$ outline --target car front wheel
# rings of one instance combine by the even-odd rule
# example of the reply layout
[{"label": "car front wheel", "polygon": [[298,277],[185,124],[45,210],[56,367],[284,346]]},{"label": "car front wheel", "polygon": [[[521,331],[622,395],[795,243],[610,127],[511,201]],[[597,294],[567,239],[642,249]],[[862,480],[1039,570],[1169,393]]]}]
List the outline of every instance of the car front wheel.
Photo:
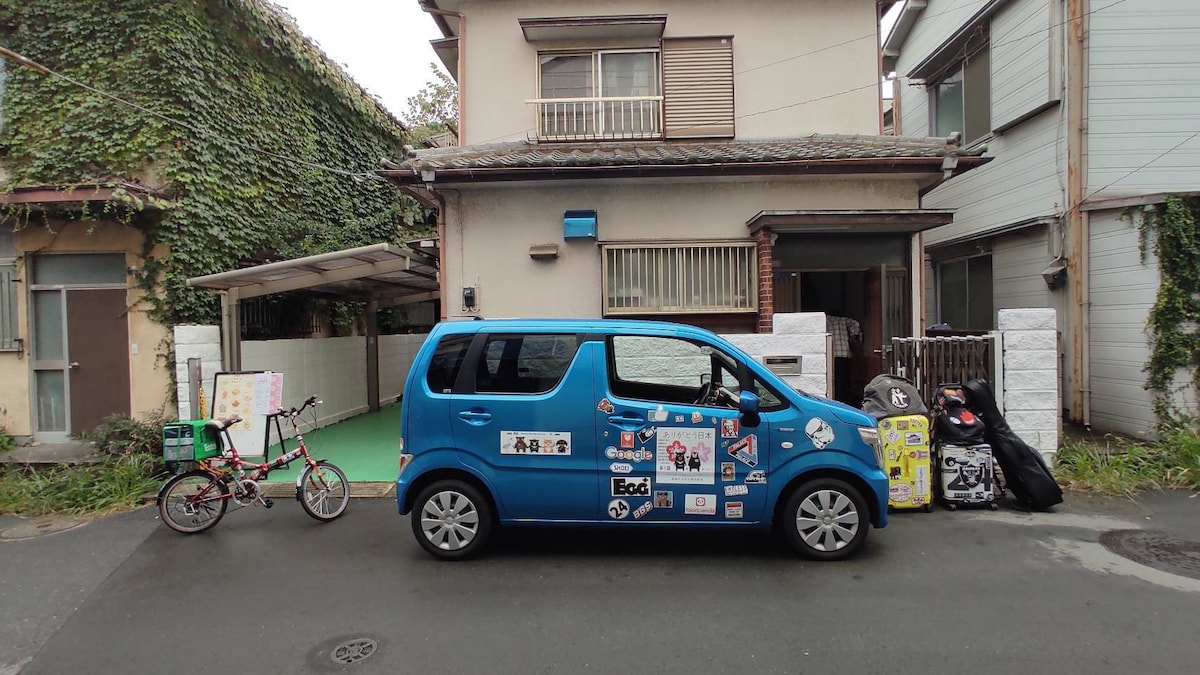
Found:
[{"label": "car front wheel", "polygon": [[414,509],[410,517],[414,535],[422,548],[435,557],[445,560],[461,560],[477,555],[484,547],[494,528],[494,518],[489,502],[475,487],[466,482],[455,480],[442,480],[431,484],[421,491],[416,500]]},{"label": "car front wheel", "polygon": [[865,543],[870,526],[869,512],[864,499],[856,489],[844,481],[833,478],[819,478],[803,484],[788,497],[780,523],[784,537],[790,546],[804,557],[816,560],[831,561],[849,558],[859,551]]}]

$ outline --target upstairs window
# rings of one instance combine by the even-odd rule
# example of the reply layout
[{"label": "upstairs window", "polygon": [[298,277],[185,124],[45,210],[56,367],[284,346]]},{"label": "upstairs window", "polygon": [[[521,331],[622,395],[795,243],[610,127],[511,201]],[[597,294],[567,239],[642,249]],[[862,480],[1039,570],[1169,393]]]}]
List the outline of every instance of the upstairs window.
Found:
[{"label": "upstairs window", "polygon": [[656,138],[661,136],[662,101],[659,77],[659,52],[655,50],[635,51],[598,51],[579,53],[540,55],[538,112],[539,137],[547,140],[610,139]]},{"label": "upstairs window", "polygon": [[991,103],[990,58],[988,45],[984,44],[947,70],[938,82],[930,86],[931,134],[938,137],[946,137],[955,132],[960,132],[963,145],[970,145],[986,137],[991,132]]}]

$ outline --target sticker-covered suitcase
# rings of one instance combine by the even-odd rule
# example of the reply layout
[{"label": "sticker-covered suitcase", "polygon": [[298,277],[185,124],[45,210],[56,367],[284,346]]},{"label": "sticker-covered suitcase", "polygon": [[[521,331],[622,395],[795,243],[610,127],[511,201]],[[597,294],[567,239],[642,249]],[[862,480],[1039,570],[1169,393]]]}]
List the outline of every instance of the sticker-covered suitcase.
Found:
[{"label": "sticker-covered suitcase", "polygon": [[993,510],[997,510],[992,452],[988,444],[978,444],[967,446],[948,444],[938,444],[937,455],[940,477],[939,490],[941,499],[948,509],[954,510],[962,506],[985,506]]},{"label": "sticker-covered suitcase", "polygon": [[878,421],[879,432],[884,454],[885,470],[889,478],[889,506],[895,509],[922,509],[927,512],[931,510],[933,489],[930,450],[930,420],[924,415],[917,414],[884,418]]}]

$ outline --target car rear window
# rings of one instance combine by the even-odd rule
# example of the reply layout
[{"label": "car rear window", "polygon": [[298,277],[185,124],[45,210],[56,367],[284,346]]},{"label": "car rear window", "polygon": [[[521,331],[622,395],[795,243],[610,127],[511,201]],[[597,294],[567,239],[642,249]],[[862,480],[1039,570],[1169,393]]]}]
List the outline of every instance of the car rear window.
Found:
[{"label": "car rear window", "polygon": [[426,376],[429,389],[437,393],[450,393],[458,376],[473,336],[466,336],[449,336],[442,339],[435,350]]}]

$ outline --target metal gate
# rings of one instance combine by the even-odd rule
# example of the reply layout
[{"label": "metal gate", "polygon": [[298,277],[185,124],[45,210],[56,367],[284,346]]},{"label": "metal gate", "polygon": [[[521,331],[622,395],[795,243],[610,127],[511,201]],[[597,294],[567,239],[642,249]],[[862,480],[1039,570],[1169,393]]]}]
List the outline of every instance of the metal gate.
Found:
[{"label": "metal gate", "polygon": [[964,383],[975,378],[986,378],[997,392],[1002,384],[997,380],[996,341],[993,335],[977,336],[929,337],[917,338],[892,338],[891,351],[887,358],[887,367],[890,373],[912,380],[926,403],[931,401],[933,393],[940,384],[951,383]]}]

